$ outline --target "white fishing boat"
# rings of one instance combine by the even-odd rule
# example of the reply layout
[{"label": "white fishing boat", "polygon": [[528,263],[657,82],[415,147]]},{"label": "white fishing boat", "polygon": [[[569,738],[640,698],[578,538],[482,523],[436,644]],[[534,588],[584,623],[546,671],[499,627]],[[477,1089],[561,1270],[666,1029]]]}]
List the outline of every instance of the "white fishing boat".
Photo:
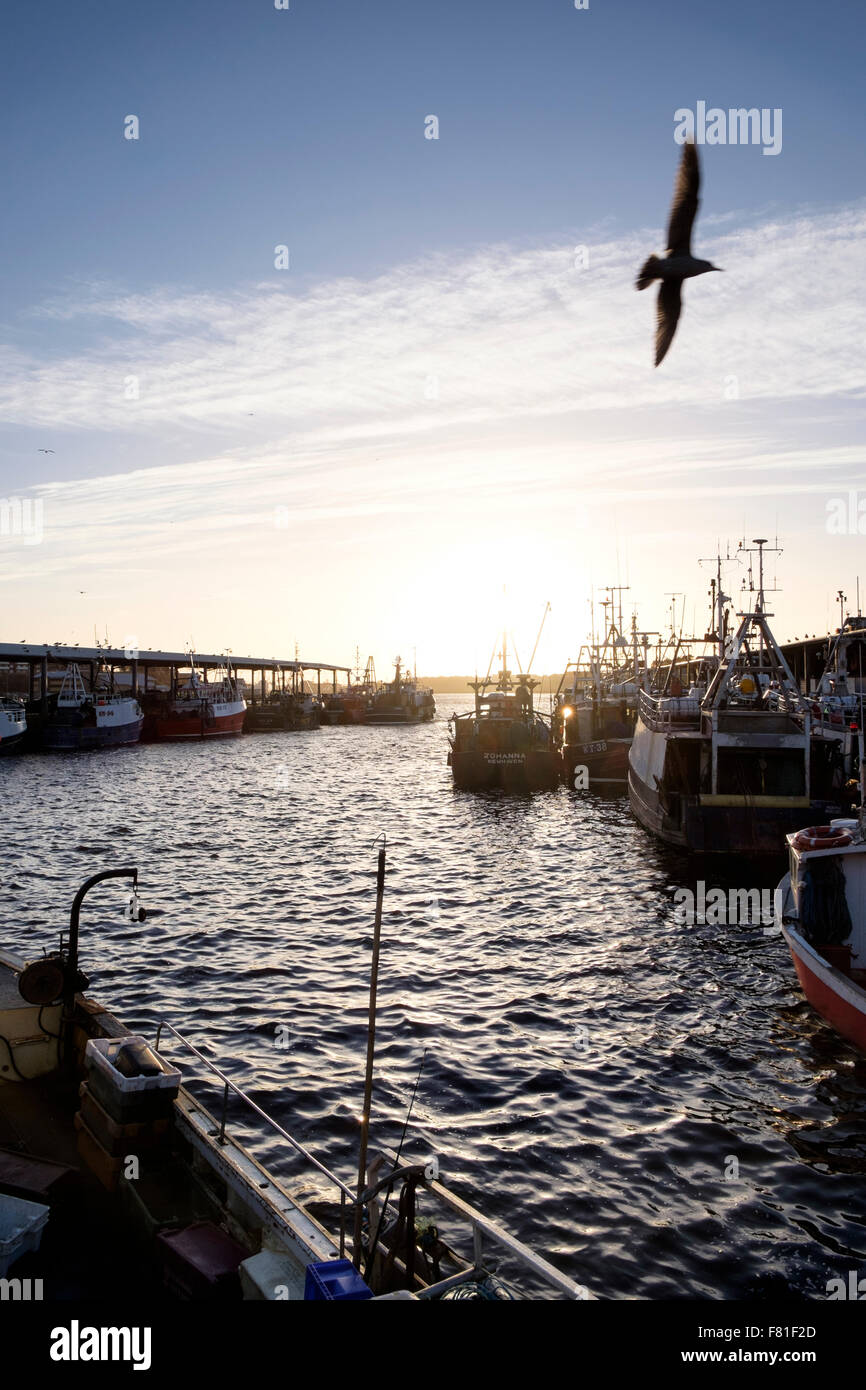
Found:
[{"label": "white fishing boat", "polygon": [[0,699],[0,756],[10,753],[20,748],[27,731],[26,711],[24,701],[3,695]]},{"label": "white fishing boat", "polygon": [[[724,641],[725,623],[718,623],[719,661],[706,689],[697,688],[655,697],[640,691],[637,722],[629,759],[629,796],[633,813],[644,826],[671,845],[705,854],[736,853],[755,857],[778,854],[785,834],[808,820],[825,821],[842,810],[841,793],[827,746],[812,739],[812,713],[769,626],[763,583],[763,539],[757,539],[760,577],[734,636]],[[720,587],[716,598],[720,607],[725,599]]]}]

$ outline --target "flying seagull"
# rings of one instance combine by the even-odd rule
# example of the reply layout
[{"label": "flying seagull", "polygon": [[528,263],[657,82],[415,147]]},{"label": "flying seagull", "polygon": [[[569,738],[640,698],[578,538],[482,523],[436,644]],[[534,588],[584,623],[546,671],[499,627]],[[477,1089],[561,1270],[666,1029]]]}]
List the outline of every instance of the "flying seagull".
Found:
[{"label": "flying seagull", "polygon": [[696,145],[688,141],[684,146],[671,208],[667,238],[667,254],[664,259],[651,254],[639,272],[635,288],[645,290],[655,279],[660,281],[657,308],[657,322],[655,346],[655,366],[662,362],[671,344],[681,311],[681,292],[683,279],[722,269],[691,255],[691,234],[699,203],[700,172]]},{"label": "flying seagull", "polygon": [[45,454],[53,454],[55,451],[52,449],[39,448],[37,452],[41,452]]}]

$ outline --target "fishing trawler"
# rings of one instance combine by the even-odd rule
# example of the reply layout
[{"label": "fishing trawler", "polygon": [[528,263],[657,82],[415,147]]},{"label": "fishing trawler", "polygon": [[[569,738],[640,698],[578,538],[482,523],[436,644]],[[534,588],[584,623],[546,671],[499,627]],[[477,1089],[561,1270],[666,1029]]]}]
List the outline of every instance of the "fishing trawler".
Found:
[{"label": "fishing trawler", "polygon": [[403,671],[401,657],[395,658],[395,674],[392,682],[385,682],[375,688],[367,702],[364,712],[364,723],[374,725],[404,724],[431,721],[435,714],[435,702],[432,689],[418,685],[417,674],[409,674]]},{"label": "fishing trawler", "polygon": [[11,753],[21,748],[27,732],[27,721],[24,701],[3,695],[0,699],[0,756]]},{"label": "fishing trawler", "polygon": [[[28,963],[0,950],[0,1270],[7,1290],[38,1279],[42,1300],[110,1302],[122,1286],[124,1298],[140,1307],[177,1299],[223,1303],[235,1299],[282,1301],[501,1299],[547,1296],[587,1299],[592,1295],[443,1185],[434,1153],[412,1164],[387,1150],[363,1151],[360,1181],[355,1186],[330,1169],[276,1121],[172,1023],[154,1018],[143,1035],[85,992],[87,981],[79,967],[79,918],[86,895],[106,880],[130,881],[129,920],[144,922],[136,868],[120,867],[96,873],[75,893],[68,931],[57,949]],[[315,1210],[260,1161],[233,1131],[252,1127],[278,1137],[300,1183],[299,1165],[315,1178]],[[511,1288],[494,1273],[498,1257],[519,1271]],[[209,1081],[216,1090],[213,1114],[200,1098]],[[464,1230],[467,1252],[455,1233]]]},{"label": "fishing trawler", "polygon": [[[695,686],[656,697],[640,691],[637,723],[629,758],[629,800],[635,816],[647,828],[669,844],[698,853],[738,853],[751,856],[778,855],[785,834],[807,819],[825,821],[842,810],[840,782],[827,746],[811,738],[811,712],[770,629],[765,604],[763,573],[764,538],[754,541],[760,561],[757,590],[750,584],[751,607],[742,614],[735,636],[720,645],[718,665],[705,691]],[[719,588],[718,603],[727,601]]]},{"label": "fishing trawler", "polygon": [[42,739],[44,747],[51,750],[96,749],[137,744],[141,738],[144,716],[137,697],[115,693],[112,674],[105,671],[98,673],[93,692],[87,690],[78,665],[72,662],[66,670],[58,693],[51,701],[49,712],[42,725]]},{"label": "fishing trawler", "polygon": [[775,921],[787,944],[803,993],[811,1005],[838,1033],[866,1052],[866,916],[864,892],[866,885],[866,840],[863,835],[862,811],[860,819],[838,819],[827,825],[809,827],[786,837],[790,869],[780,883],[775,896]]},{"label": "fishing trawler", "polygon": [[180,741],[239,736],[243,731],[247,706],[243,691],[243,681],[235,676],[229,663],[214,673],[214,678],[210,679],[197,670],[193,654],[189,677],[157,712],[153,722],[153,736],[159,740]]},{"label": "fishing trawler", "polygon": [[322,704],[322,723],[330,725],[355,725],[365,723],[368,710],[377,693],[377,686],[373,656],[369,657],[362,675],[361,674],[359,653],[356,648],[355,681],[348,684],[345,689],[333,691],[324,696]]},{"label": "fishing trawler", "polygon": [[270,732],[307,730],[318,728],[321,723],[322,705],[305,682],[293,690],[275,689],[267,693],[261,701],[248,704],[244,726],[245,732]]},{"label": "fishing trawler", "polygon": [[455,785],[461,789],[477,791],[497,788],[507,791],[527,792],[554,788],[560,781],[562,763],[550,721],[534,707],[534,693],[541,682],[521,670],[516,678],[508,668],[508,634],[502,633],[501,668],[495,681],[490,676],[468,683],[475,696],[475,710],[451,716],[448,761]]},{"label": "fishing trawler", "polygon": [[[844,616],[840,611],[841,625],[830,643],[826,663],[811,700],[812,728],[813,737],[830,745],[827,756],[834,760],[839,770],[839,779],[849,788],[856,785],[859,774],[859,733],[864,727],[864,704],[866,700],[866,619],[861,614]],[[844,603],[844,595],[840,592],[840,600]]]},{"label": "fishing trawler", "polygon": [[615,590],[611,587],[608,599],[601,602],[605,612],[605,635],[602,643],[591,642],[580,649],[577,661],[568,663],[555,693],[552,721],[554,738],[560,747],[565,781],[575,787],[578,768],[584,773],[588,787],[625,791],[628,777],[628,759],[637,713],[638,693],[648,684],[647,634],[638,634],[636,616],[633,617],[631,642],[623,636],[621,607],[618,621],[606,610],[613,607]]}]

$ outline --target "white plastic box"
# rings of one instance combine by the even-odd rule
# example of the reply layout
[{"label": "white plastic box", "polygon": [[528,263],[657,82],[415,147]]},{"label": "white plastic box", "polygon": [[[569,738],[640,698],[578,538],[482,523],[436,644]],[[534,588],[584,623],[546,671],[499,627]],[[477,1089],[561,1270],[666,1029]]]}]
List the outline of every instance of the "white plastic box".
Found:
[{"label": "white plastic box", "polygon": [[0,1278],[4,1277],[11,1265],[28,1252],[38,1250],[44,1228],[49,1218],[50,1210],[48,1206],[18,1198],[0,1194]]},{"label": "white plastic box", "polygon": [[128,1035],[120,1038],[98,1038],[88,1040],[85,1052],[85,1067],[89,1085],[94,1095],[116,1122],[123,1124],[156,1118],[169,1113],[179,1089],[181,1074],[161,1057],[157,1057],[161,1070],[156,1076],[125,1076],[113,1065],[113,1059],[124,1044],[137,1043],[149,1048],[147,1041],[139,1035]]}]

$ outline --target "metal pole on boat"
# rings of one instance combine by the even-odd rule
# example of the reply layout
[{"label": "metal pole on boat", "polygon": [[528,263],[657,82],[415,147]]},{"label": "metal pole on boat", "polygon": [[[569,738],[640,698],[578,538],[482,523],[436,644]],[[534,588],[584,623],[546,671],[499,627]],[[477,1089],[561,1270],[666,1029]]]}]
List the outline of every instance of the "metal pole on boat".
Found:
[{"label": "metal pole on boat", "polygon": [[360,1273],[361,1265],[362,1205],[360,1199],[366,1187],[367,1152],[372,1094],[375,1041],[376,1008],[380,939],[385,878],[386,840],[384,834],[378,856],[376,902],[370,984],[367,1050],[364,1097],[359,1148],[358,1182],[353,1241],[353,1262]]}]

